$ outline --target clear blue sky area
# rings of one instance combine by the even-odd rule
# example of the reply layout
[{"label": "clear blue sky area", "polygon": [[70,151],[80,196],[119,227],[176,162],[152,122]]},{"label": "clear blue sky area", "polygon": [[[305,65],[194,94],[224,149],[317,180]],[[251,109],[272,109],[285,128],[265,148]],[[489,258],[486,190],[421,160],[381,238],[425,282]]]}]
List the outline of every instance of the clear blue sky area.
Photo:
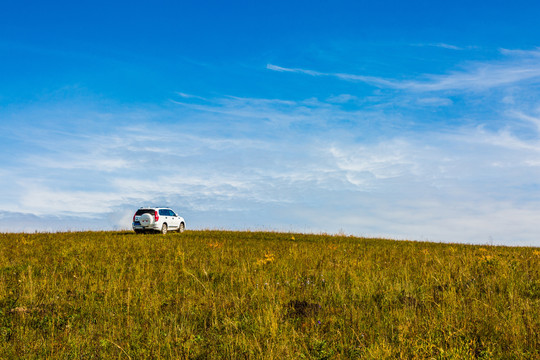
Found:
[{"label": "clear blue sky area", "polygon": [[540,59],[540,3],[529,1],[437,2],[433,1],[115,2],[20,1],[0,3],[0,152],[0,231],[44,231],[129,228],[134,209],[144,205],[168,205],[183,214],[190,228],[215,228],[340,233],[419,240],[540,246]]}]

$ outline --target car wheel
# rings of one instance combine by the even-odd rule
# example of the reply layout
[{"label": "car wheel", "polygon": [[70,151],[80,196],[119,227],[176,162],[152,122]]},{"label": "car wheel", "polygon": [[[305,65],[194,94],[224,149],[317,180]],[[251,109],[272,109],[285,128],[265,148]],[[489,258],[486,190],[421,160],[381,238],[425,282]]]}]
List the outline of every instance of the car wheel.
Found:
[{"label": "car wheel", "polygon": [[140,230],[135,230],[133,231],[137,234],[141,234],[143,232]]},{"label": "car wheel", "polygon": [[185,224],[182,222],[179,226],[178,231],[179,233],[183,233],[185,229]]},{"label": "car wheel", "polygon": [[165,223],[162,225],[161,232],[163,235],[167,234],[168,228],[166,223]]}]

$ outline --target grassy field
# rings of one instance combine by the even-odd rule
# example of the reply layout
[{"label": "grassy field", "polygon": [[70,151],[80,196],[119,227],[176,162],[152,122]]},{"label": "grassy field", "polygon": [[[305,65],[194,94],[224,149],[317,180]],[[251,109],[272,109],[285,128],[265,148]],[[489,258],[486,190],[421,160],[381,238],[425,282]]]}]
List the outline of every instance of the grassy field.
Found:
[{"label": "grassy field", "polygon": [[183,234],[137,235],[130,232],[103,232],[16,234],[0,234],[0,359],[144,359],[216,358],[221,359],[330,359],[351,358],[374,359],[494,359],[540,359],[540,249],[429,243],[335,236],[258,232],[187,231]]}]

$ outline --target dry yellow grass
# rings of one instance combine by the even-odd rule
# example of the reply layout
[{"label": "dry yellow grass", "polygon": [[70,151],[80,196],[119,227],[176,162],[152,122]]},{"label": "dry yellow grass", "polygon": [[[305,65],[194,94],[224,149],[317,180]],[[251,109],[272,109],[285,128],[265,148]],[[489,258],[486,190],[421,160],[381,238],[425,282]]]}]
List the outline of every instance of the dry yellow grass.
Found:
[{"label": "dry yellow grass", "polygon": [[538,249],[429,243],[335,236],[257,232],[188,231],[183,234],[138,235],[128,232],[94,232],[43,234],[0,234],[0,359],[129,358],[198,358],[329,359],[352,358],[375,359],[488,359],[499,358],[534,359],[540,357],[540,259]]}]

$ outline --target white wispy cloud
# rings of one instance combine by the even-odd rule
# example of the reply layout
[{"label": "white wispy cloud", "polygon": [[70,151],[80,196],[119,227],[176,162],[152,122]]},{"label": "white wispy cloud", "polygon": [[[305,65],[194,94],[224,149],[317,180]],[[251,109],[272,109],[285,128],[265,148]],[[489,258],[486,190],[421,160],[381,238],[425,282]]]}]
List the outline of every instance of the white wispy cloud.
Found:
[{"label": "white wispy cloud", "polygon": [[498,61],[476,62],[470,63],[462,70],[454,71],[444,74],[425,74],[416,80],[397,80],[365,75],[331,72],[322,72],[299,68],[287,68],[280,66],[268,64],[267,69],[275,71],[298,73],[315,76],[335,77],[347,81],[366,83],[377,87],[418,92],[457,91],[478,91],[511,85],[529,81],[537,83],[540,79],[540,50],[510,52],[509,50],[503,50],[501,54],[512,55],[509,59]]},{"label": "white wispy cloud", "polygon": [[431,46],[443,48],[453,50],[463,50],[463,48],[461,47],[450,44],[444,43],[437,43],[433,44],[430,44]]},{"label": "white wispy cloud", "polygon": [[328,97],[326,101],[330,103],[341,103],[356,102],[360,100],[357,96],[349,94],[339,94],[341,95],[336,95]]},{"label": "white wispy cloud", "polygon": [[509,115],[525,121],[526,122],[532,125],[536,131],[536,132],[540,134],[540,116],[533,116],[529,114],[526,114],[521,111],[517,111],[515,110],[509,112]]},{"label": "white wispy cloud", "polygon": [[[446,43],[440,42],[438,43],[422,43],[412,44],[412,46],[423,47],[434,47],[452,50],[456,50],[460,51],[465,49],[465,47],[464,47],[454,45]],[[470,47],[466,47],[467,48],[472,48]]]},{"label": "white wispy cloud", "polygon": [[267,69],[275,71],[284,72],[301,73],[306,74],[312,76],[325,76],[336,77],[340,79],[348,81],[363,82],[377,86],[381,87],[398,88],[401,86],[398,82],[378,77],[343,73],[328,73],[315,71],[307,69],[297,68],[287,68],[271,64],[267,64]]},{"label": "white wispy cloud", "polygon": [[206,101],[210,100],[209,99],[197,95],[185,93],[183,92],[176,92],[177,95],[185,99],[196,99]]},{"label": "white wispy cloud", "polygon": [[449,106],[453,104],[452,100],[448,98],[438,97],[421,97],[416,100],[416,103],[422,106],[430,106],[434,107],[445,106]]},{"label": "white wispy cloud", "polygon": [[536,48],[532,50],[514,49],[510,49],[502,48],[499,50],[501,54],[506,55],[513,56],[521,58],[535,58],[540,57],[540,47],[536,47]]}]

